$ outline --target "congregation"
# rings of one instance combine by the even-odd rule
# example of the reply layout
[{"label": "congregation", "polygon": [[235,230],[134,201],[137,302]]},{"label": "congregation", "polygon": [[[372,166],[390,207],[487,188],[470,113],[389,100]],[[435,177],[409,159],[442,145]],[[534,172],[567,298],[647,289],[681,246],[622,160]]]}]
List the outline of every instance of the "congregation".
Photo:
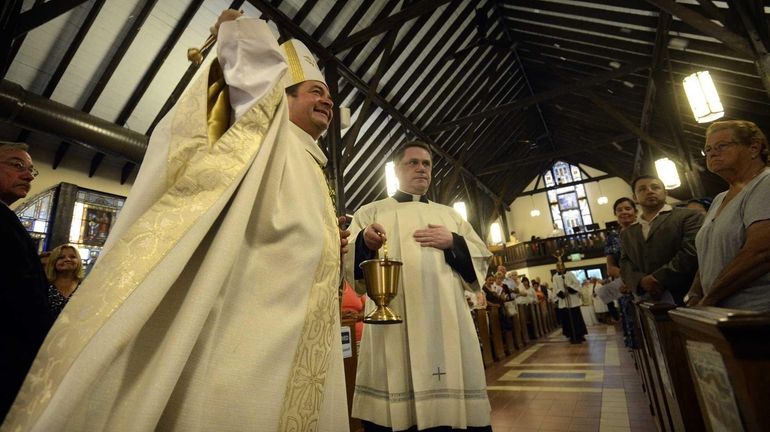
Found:
[{"label": "congregation", "polygon": [[[640,303],[695,309],[712,307],[770,313],[770,175],[767,137],[754,123],[738,120],[715,122],[707,129],[704,150],[708,170],[722,178],[730,188],[713,198],[673,203],[658,177],[644,174],[631,181],[629,197],[617,197],[612,207],[616,220],[601,246],[606,261],[599,275],[578,272],[564,252],[571,238],[555,225],[545,258],[548,269],[535,275],[513,266],[504,246],[494,251],[454,209],[428,199],[433,165],[432,147],[420,141],[407,141],[392,153],[400,188],[394,195],[360,207],[351,218],[337,214],[323,170],[327,159],[316,143],[332,122],[334,102],[313,55],[300,41],[290,40],[279,45],[265,23],[228,9],[212,28],[218,40],[218,59],[180,99],[152,136],[145,164],[95,266],[87,273],[77,247],[60,244],[42,256],[10,206],[26,196],[37,174],[27,144],[0,142],[0,202],[3,281],[0,322],[14,332],[3,332],[0,362],[0,430],[312,430],[336,432],[349,430],[351,418],[361,420],[363,431],[491,431],[494,423],[484,370],[492,361],[525,349],[560,326],[561,343],[585,344],[591,327],[619,325],[629,351],[645,349]],[[404,261],[398,293],[389,304],[404,322],[386,325],[362,323],[374,307],[360,263],[378,258],[384,250]],[[353,321],[357,358],[355,383],[346,382],[339,320]],[[192,111],[220,127],[185,121]],[[215,182],[206,178],[212,167],[229,166]],[[173,184],[159,184],[158,178],[177,178]],[[534,251],[534,243],[511,242]],[[289,286],[293,295],[273,295]],[[177,136],[190,140],[182,149]]]}]

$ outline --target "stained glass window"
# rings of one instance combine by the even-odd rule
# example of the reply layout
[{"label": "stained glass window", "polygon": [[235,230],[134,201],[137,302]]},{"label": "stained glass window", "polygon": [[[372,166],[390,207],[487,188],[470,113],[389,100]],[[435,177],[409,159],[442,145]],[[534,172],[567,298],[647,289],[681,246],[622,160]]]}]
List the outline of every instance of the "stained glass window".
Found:
[{"label": "stained glass window", "polygon": [[593,220],[586,196],[586,192],[583,184],[557,187],[556,186],[582,180],[581,170],[576,166],[558,160],[550,169],[543,174],[546,186],[550,188],[547,193],[552,219],[555,224],[567,234],[575,234],[576,228],[591,224]]},{"label": "stained glass window", "polygon": [[56,186],[40,193],[24,204],[15,211],[21,222],[32,238],[37,244],[39,252],[49,249],[47,244],[50,236],[50,221],[54,199],[56,191]]},{"label": "stained glass window", "polygon": [[85,189],[79,189],[75,201],[70,229],[69,242],[77,247],[86,264],[90,266],[97,258],[125,202],[125,198],[118,196]]}]

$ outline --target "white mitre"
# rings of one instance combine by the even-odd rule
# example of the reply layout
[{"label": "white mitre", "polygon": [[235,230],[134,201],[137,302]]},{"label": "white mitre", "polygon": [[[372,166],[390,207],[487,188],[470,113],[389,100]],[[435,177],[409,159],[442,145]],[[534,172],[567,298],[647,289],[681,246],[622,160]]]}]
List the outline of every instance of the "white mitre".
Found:
[{"label": "white mitre", "polygon": [[320,81],[326,85],[326,82],[311,51],[300,41],[295,39],[291,39],[280,45],[281,51],[288,65],[288,72],[284,78],[284,85],[286,88],[299,83],[309,80]]}]

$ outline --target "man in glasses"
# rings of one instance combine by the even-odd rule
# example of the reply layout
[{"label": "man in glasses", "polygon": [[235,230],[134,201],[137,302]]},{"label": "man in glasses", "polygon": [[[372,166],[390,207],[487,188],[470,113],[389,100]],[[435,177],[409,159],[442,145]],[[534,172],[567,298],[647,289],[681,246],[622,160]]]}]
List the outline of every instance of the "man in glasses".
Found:
[{"label": "man in glasses", "polygon": [[33,166],[26,144],[0,141],[0,245],[0,273],[4,276],[0,286],[0,328],[6,329],[0,333],[0,344],[2,351],[0,358],[0,424],[8,411],[51,324],[47,300],[47,287],[45,275],[32,240],[14,212],[8,207],[26,196],[37,173]]}]

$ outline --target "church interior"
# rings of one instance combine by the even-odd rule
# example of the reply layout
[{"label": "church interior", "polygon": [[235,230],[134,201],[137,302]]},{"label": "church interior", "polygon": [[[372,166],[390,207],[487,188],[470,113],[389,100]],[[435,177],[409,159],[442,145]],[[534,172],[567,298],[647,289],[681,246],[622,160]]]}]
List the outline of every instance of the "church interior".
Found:
[{"label": "church interior", "polygon": [[[634,196],[632,181],[642,175],[658,176],[665,187],[665,204],[674,208],[695,202],[708,204],[733,184],[708,168],[707,130],[713,121],[744,120],[770,134],[770,3],[760,0],[147,0],[10,0],[3,2],[0,19],[0,141],[26,143],[38,174],[24,199],[10,205],[41,254],[66,243],[79,251],[86,273],[94,266],[133,188],[154,130],[216,57],[216,46],[204,45],[221,11],[229,8],[266,21],[279,42],[301,40],[318,60],[334,104],[334,116],[318,144],[328,161],[324,167],[336,215],[350,217],[365,205],[394,195],[391,160],[403,143],[418,139],[429,146],[433,156],[427,200],[455,208],[485,244],[489,258],[483,275],[493,277],[500,266],[517,287],[522,278],[551,286],[559,262],[584,286],[578,312],[588,328],[584,343],[576,343],[561,331],[567,316],[548,295],[512,306],[468,300],[484,367],[493,431],[769,431],[770,350],[756,343],[770,336],[770,312],[711,306],[702,308],[642,301],[629,306],[635,343],[629,344],[623,320],[596,306],[596,286],[609,283],[607,243],[619,230],[616,200]],[[341,317],[343,358],[350,431],[366,430],[351,414],[359,354],[355,335],[363,317],[361,313]],[[189,49],[200,49],[202,63],[188,60]],[[480,279],[475,294],[484,295]]]}]

